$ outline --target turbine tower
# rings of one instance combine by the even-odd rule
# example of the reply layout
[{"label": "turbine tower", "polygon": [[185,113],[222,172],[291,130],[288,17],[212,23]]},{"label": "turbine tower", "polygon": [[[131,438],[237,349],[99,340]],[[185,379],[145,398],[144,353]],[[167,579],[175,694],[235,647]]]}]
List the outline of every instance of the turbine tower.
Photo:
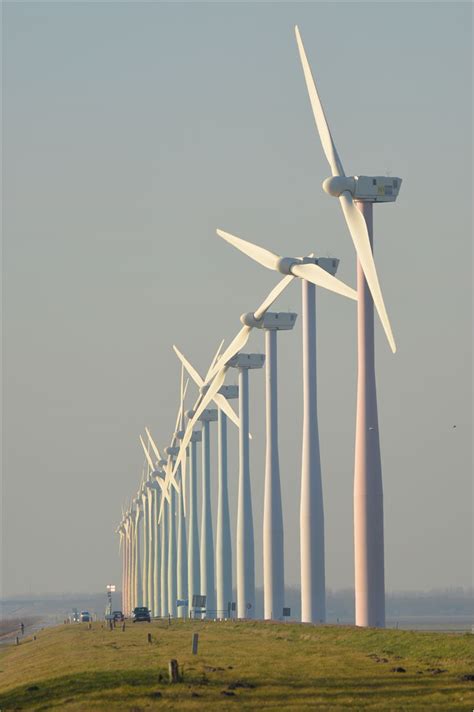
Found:
[{"label": "turbine tower", "polygon": [[[182,455],[177,466],[175,464],[175,459],[182,450],[176,445],[180,435],[180,426],[183,420],[184,408],[184,400],[188,384],[188,381],[183,389],[183,367],[181,373],[180,402],[171,445],[164,450],[168,458],[165,467],[166,477],[163,490],[167,492],[172,484],[173,488],[168,494],[168,523],[163,526],[162,539],[167,538],[167,569],[166,573],[167,587],[167,609],[168,615],[176,616],[177,610],[177,590],[183,588],[182,574],[186,567],[183,555],[185,534],[183,537],[182,528],[183,506],[178,506],[176,495],[180,498],[182,489],[181,464],[185,461]],[[159,516],[160,523],[164,518],[163,513],[164,499],[162,499]],[[177,548],[177,536],[181,530],[181,542],[183,546]],[[164,552],[162,552],[162,571],[164,567],[163,561]],[[176,472],[181,483],[178,483],[175,476]]]},{"label": "turbine tower", "polygon": [[188,610],[190,615],[191,611],[193,596],[200,594],[200,579],[199,540],[198,525],[197,502],[197,478],[198,474],[197,467],[197,443],[202,441],[202,433],[199,431],[193,431],[189,446],[190,450],[189,465],[189,483],[188,544]]},{"label": "turbine tower", "polygon": [[134,501],[135,508],[134,511],[134,524],[133,528],[134,538],[133,546],[134,550],[134,600],[133,607],[139,606],[143,606],[143,597],[141,575],[141,562],[139,540],[139,525],[142,520],[142,513],[140,497],[138,493]]},{"label": "turbine tower", "polygon": [[122,609],[126,616],[128,615],[129,607],[129,513],[122,510],[122,518],[121,523],[117,531],[120,535],[120,542],[122,553]]},{"label": "turbine tower", "polygon": [[253,354],[237,353],[227,364],[238,370],[239,382],[239,417],[240,421],[239,440],[239,470],[237,520],[236,553],[237,614],[237,618],[253,618],[255,606],[255,563],[253,518],[250,473],[249,440],[249,370],[263,368],[265,357],[261,354]]},{"label": "turbine tower", "polygon": [[150,607],[150,603],[148,597],[148,592],[150,549],[150,522],[148,504],[148,490],[146,486],[146,481],[142,480],[142,484],[140,490],[140,494],[142,513],[142,525],[141,530],[142,538],[142,569],[141,573],[142,577],[142,605],[149,609]]},{"label": "turbine tower", "polygon": [[266,445],[263,529],[263,564],[264,586],[264,618],[281,620],[283,616],[284,596],[284,536],[279,463],[278,434],[277,369],[277,331],[293,329],[297,317],[296,313],[283,313],[267,312],[260,320],[256,321],[252,313],[242,316],[242,322],[265,331],[265,352],[266,374],[265,379],[266,401]]},{"label": "turbine tower", "polygon": [[[154,579],[154,603],[155,615],[159,615],[164,616],[168,615],[167,609],[166,580],[164,573],[167,569],[167,558],[163,550],[167,547],[166,532],[165,528],[166,524],[166,517],[162,517],[161,523],[159,522],[160,502],[160,492],[162,502],[165,498],[169,501],[170,496],[164,480],[164,469],[168,463],[162,456],[154,441],[148,428],[146,426],[145,430],[150,444],[157,459],[156,464],[154,469],[155,481],[158,487],[154,491],[155,510],[154,515],[155,556]],[[143,442],[142,443],[143,448],[147,451]]]},{"label": "turbine tower", "polygon": [[323,110],[298,28],[295,27],[296,39],[312,110],[323,149],[331,169],[332,177],[323,181],[323,189],[330,195],[338,198],[357,254],[358,328],[358,371],[354,485],[354,521],[356,626],[385,627],[384,539],[382,471],[381,464],[376,392],[374,342],[374,305],[377,311],[393,353],[396,347],[381,291],[373,257],[373,203],[378,202],[394,202],[401,186],[401,178],[374,176],[358,176],[346,177]]},{"label": "turbine tower", "polygon": [[125,607],[126,574],[126,556],[125,535],[124,516],[122,512],[122,520],[115,533],[119,534],[119,552],[122,556],[122,574],[121,578],[122,604],[122,611]]},{"label": "turbine tower", "polygon": [[[177,542],[176,522],[177,516],[177,496],[179,493],[173,487],[170,491],[170,501],[168,505],[168,568],[167,572],[168,590],[168,614],[176,618],[177,610],[176,604],[177,596],[177,577],[178,571],[177,548],[176,546]],[[178,455],[179,451],[179,447],[174,446],[165,448],[165,452],[171,461],[168,462],[168,467],[171,467],[172,459]],[[180,470],[178,470],[178,480],[180,475]]]},{"label": "turbine tower", "polygon": [[164,475],[161,468],[166,465],[166,460],[163,460],[152,438],[148,428],[145,428],[148,438],[148,445],[151,445],[155,451],[155,455],[159,458],[155,465],[141,435],[139,438],[147,460],[149,471],[148,480],[146,484],[148,489],[148,504],[150,512],[150,546],[149,569],[148,578],[150,608],[154,616],[160,616],[160,597],[159,593],[160,565],[161,554],[160,549],[158,517],[158,505],[159,491],[162,491],[164,487],[163,479]]},{"label": "turbine tower", "polygon": [[293,277],[300,277],[302,286],[303,380],[303,421],[300,508],[301,605],[302,622],[324,622],[326,614],[324,531],[324,513],[317,413],[316,360],[316,320],[315,285],[319,286],[352,299],[357,299],[356,292],[335,277],[339,260],[334,258],[294,257],[283,257],[221,230],[217,230],[218,235],[266,268],[288,275],[285,279],[292,281]]},{"label": "turbine tower", "polygon": [[202,424],[202,481],[201,514],[200,561],[200,580],[201,594],[206,597],[207,618],[210,611],[215,611],[215,582],[214,559],[214,548],[211,503],[210,445],[210,423],[217,421],[217,409],[205,409],[201,414],[199,419]]},{"label": "turbine tower", "polygon": [[[218,490],[217,513],[216,550],[216,583],[217,611],[218,615],[225,618],[228,614],[228,607],[232,600],[232,551],[228,491],[228,468],[227,445],[227,423],[228,417],[222,409],[218,407]],[[238,386],[223,385],[219,391],[227,400],[238,397]]]}]

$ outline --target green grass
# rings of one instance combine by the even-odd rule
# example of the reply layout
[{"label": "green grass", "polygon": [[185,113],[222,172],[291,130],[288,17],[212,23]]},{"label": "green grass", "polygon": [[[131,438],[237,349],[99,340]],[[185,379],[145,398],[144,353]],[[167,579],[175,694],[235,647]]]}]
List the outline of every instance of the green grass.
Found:
[{"label": "green grass", "polygon": [[[370,629],[366,630],[335,626],[314,627],[310,625],[189,621],[174,621],[170,627],[160,622],[127,625],[124,633],[119,626],[111,631],[96,622],[89,631],[87,624],[60,626],[40,631],[35,642],[29,637],[19,645],[4,649],[0,656],[0,710],[112,710],[135,712],[152,709],[175,710],[268,710],[364,710],[471,711],[474,707],[474,682],[461,680],[462,675],[474,673],[473,638],[471,634],[452,634]],[[184,675],[182,682],[172,685],[168,683],[167,665],[170,658],[176,658]],[[191,655],[192,632],[199,632],[199,654]],[[147,633],[152,633],[152,644],[147,642]],[[394,672],[395,667],[403,667],[406,672]],[[245,685],[232,688],[236,681]]]}]

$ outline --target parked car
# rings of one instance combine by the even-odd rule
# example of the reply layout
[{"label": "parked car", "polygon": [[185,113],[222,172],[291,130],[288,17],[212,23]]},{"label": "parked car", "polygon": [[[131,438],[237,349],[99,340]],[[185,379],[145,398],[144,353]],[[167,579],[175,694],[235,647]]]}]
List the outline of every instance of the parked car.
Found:
[{"label": "parked car", "polygon": [[144,607],[137,607],[134,608],[132,620],[134,622],[140,622],[142,621],[151,622],[150,612],[148,608]]},{"label": "parked car", "polygon": [[83,622],[90,622],[92,621],[92,617],[88,611],[82,611],[80,614],[80,621]]},{"label": "parked car", "polygon": [[122,611],[113,611],[112,614],[112,620],[115,621],[123,621],[124,619],[124,615]]}]

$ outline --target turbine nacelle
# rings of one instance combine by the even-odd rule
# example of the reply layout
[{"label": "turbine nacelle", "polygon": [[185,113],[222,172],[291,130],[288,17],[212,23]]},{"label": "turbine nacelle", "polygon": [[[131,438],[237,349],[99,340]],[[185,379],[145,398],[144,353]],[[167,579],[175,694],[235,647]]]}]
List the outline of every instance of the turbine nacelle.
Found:
[{"label": "turbine nacelle", "polygon": [[260,319],[256,319],[254,313],[250,312],[241,315],[240,319],[241,323],[248,327],[255,328],[273,330],[291,330],[295,325],[297,314],[289,312],[266,312]]},{"label": "turbine nacelle", "polygon": [[374,202],[391,202],[395,201],[398,195],[401,183],[401,179],[396,177],[380,176],[334,176],[325,179],[322,185],[325,192],[334,197],[339,197],[345,192],[349,192],[355,200]]},{"label": "turbine nacelle", "polygon": [[[276,270],[280,272],[281,274],[290,275],[294,274],[292,269],[295,265],[312,264],[317,265],[332,275],[336,274],[339,263],[339,259],[335,258],[311,257],[298,258],[294,257],[280,257],[276,263]],[[242,322],[249,326],[252,324],[247,324],[246,322]],[[255,323],[251,326],[257,326]]]}]

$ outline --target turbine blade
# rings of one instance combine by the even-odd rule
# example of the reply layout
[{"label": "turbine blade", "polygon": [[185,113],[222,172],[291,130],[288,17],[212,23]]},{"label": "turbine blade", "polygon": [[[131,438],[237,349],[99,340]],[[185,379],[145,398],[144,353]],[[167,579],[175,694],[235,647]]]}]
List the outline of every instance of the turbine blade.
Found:
[{"label": "turbine blade", "polygon": [[339,198],[341,205],[354,245],[355,249],[373,299],[374,305],[377,311],[389,343],[393,353],[396,351],[396,345],[385,306],[376,270],[366,222],[362,214],[356,206],[349,191],[345,191]]},{"label": "turbine blade", "polygon": [[140,434],[139,438],[147,460],[148,464],[152,471],[154,470],[154,466],[146,446],[141,435]]},{"label": "turbine blade", "polygon": [[317,265],[313,264],[299,264],[291,267],[292,273],[301,278],[323,288],[354,300],[357,300],[357,292],[353,289]]},{"label": "turbine blade", "polygon": [[256,319],[260,319],[265,313],[272,305],[280,295],[293,280],[294,279],[293,275],[287,275],[279,282],[269,294],[262,304],[255,310],[254,315]]},{"label": "turbine blade", "polygon": [[[159,513],[158,518],[158,522],[160,525],[161,521],[163,512],[165,497],[165,493],[166,492],[162,491],[162,497],[161,497]],[[168,502],[170,497],[169,493],[167,493],[167,497],[166,498]]]},{"label": "turbine blade", "polygon": [[216,404],[229,419],[240,429],[240,420],[238,416],[224,395],[217,393],[215,397],[214,396],[214,401]]},{"label": "turbine blade", "polygon": [[148,428],[146,427],[145,426],[145,431],[157,459],[157,460],[161,460],[163,459],[154,441]]},{"label": "turbine blade", "polygon": [[184,426],[184,402],[187,390],[189,383],[189,379],[187,379],[182,393],[181,403],[180,414],[180,430],[182,430]]},{"label": "turbine blade", "polygon": [[280,259],[280,256],[268,250],[224,231],[217,229],[216,231],[218,235],[230,244],[254,260],[268,269],[273,270],[278,270],[278,264]]},{"label": "turbine blade", "polygon": [[196,384],[200,387],[204,384],[204,381],[196,370],[174,344],[173,349],[180,360],[184,367]]},{"label": "turbine blade", "polygon": [[332,137],[327,121],[316,87],[315,83],[302,41],[298,26],[295,26],[295,33],[301,62],[311,105],[317,128],[321,141],[323,149],[332,171],[332,176],[345,176],[344,170]]},{"label": "turbine blade", "polygon": [[[223,394],[217,393],[214,398],[214,402],[237,427],[240,428],[240,421],[239,417]],[[252,435],[253,434],[249,433],[249,439],[252,440]]]},{"label": "turbine blade", "polygon": [[225,340],[223,339],[220,344],[218,348],[210,365],[206,375],[205,382],[207,383],[209,379],[209,375],[216,362],[218,358]]}]

